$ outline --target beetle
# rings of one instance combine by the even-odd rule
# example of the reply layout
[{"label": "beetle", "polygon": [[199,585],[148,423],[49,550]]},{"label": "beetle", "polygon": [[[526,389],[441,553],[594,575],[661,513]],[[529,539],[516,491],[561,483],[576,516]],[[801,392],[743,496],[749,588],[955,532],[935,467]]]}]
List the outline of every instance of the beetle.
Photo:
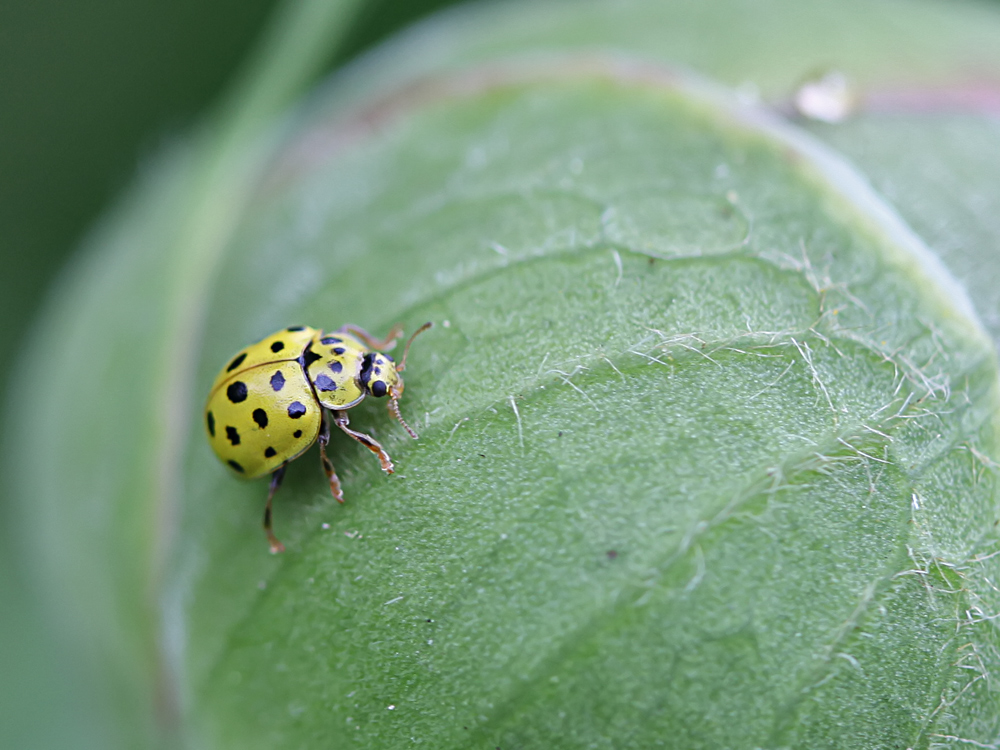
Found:
[{"label": "beetle", "polygon": [[330,422],[377,455],[384,472],[393,473],[393,463],[383,447],[370,435],[350,429],[347,411],[369,396],[380,398],[388,396],[388,410],[414,440],[418,436],[403,419],[398,406],[404,387],[402,376],[410,346],[417,335],[433,326],[429,321],[412,333],[399,364],[381,350],[390,350],[403,332],[398,324],[381,341],[359,326],[348,324],[331,333],[305,326],[294,326],[281,330],[240,351],[219,373],[211,388],[205,408],[204,423],[209,442],[219,460],[239,476],[249,479],[272,476],[262,523],[273,554],[285,551],[272,529],[272,500],[282,481],[288,463],[319,441],[321,462],[334,498],[343,504],[342,485],[326,452],[330,436]]}]

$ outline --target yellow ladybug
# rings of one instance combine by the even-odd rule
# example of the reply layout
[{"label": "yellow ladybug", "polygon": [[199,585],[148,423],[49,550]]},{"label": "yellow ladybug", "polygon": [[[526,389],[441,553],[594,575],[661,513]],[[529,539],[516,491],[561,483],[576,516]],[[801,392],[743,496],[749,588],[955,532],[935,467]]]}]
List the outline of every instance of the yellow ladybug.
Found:
[{"label": "yellow ladybug", "polygon": [[302,326],[286,328],[239,352],[216,377],[205,408],[205,425],[209,441],[218,458],[240,476],[250,479],[272,475],[263,524],[273,554],[285,549],[272,532],[271,501],[283,478],[286,466],[319,439],[321,461],[335,499],[344,502],[339,479],[325,452],[330,433],[329,421],[376,454],[385,473],[393,473],[393,464],[381,445],[369,435],[350,429],[346,411],[370,395],[379,398],[389,396],[388,409],[412,438],[418,437],[401,416],[398,403],[404,387],[401,375],[412,340],[433,325],[427,322],[410,337],[399,365],[379,350],[391,349],[403,331],[397,324],[382,341],[377,339],[360,327],[348,324],[332,333]]}]

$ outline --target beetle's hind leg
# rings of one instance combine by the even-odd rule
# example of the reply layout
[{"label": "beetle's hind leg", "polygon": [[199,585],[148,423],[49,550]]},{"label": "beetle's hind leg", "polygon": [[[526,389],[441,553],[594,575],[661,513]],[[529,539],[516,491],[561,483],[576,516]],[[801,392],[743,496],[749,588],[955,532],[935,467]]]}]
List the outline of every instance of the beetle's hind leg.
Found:
[{"label": "beetle's hind leg", "polygon": [[272,500],[277,490],[280,486],[286,469],[286,464],[281,464],[272,474],[267,502],[265,508],[263,522],[263,527],[269,541],[271,554],[282,553],[285,549],[284,545],[277,539],[272,530]]},{"label": "beetle's hind leg", "polygon": [[329,418],[323,409],[321,430],[318,439],[322,465],[329,482],[332,495],[337,502],[342,504],[344,501],[340,481],[335,471],[333,464],[327,456],[326,450],[330,437]]},{"label": "beetle's hind leg", "polygon": [[333,421],[341,430],[366,447],[378,456],[382,469],[388,474],[393,473],[393,465],[389,456],[378,442],[373,438],[366,434],[349,429],[349,420],[345,411],[333,411]]},{"label": "beetle's hind leg", "polygon": [[394,347],[396,340],[402,336],[403,332],[402,324],[397,323],[390,330],[384,339],[377,339],[370,333],[364,329],[353,324],[347,324],[338,329],[338,332],[351,334],[363,341],[366,346],[376,351],[386,351],[390,350]]}]

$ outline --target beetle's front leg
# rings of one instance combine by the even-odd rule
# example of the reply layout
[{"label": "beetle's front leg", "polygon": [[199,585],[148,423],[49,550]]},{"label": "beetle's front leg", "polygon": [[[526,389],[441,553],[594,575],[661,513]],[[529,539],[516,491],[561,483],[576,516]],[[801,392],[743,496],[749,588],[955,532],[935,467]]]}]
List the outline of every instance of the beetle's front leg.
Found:
[{"label": "beetle's front leg", "polygon": [[363,433],[355,431],[349,428],[349,420],[345,411],[333,411],[333,421],[341,430],[366,447],[378,456],[382,469],[388,474],[393,473],[393,465],[389,456],[378,442],[373,438]]}]

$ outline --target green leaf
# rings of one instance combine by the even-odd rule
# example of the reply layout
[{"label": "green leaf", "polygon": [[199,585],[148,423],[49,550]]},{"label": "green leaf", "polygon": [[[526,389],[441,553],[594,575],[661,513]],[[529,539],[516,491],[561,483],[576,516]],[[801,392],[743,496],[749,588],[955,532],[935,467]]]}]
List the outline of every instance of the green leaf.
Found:
[{"label": "green leaf", "polygon": [[[53,363],[19,379],[7,447],[21,469],[13,482],[55,591],[105,659],[109,696],[127,707],[156,703],[181,741],[212,747],[769,747],[930,747],[960,739],[989,746],[1000,733],[993,679],[1000,667],[996,628],[998,400],[996,351],[965,293],[921,240],[840,156],[809,135],[694,76],[617,54],[576,52],[451,66],[423,58],[406,69],[426,77],[390,86],[386,65],[406,60],[404,49],[342,77],[268,140],[256,140],[253,118],[218,145],[163,166],[108,227],[55,303],[27,361]],[[390,478],[358,444],[335,435],[331,448],[348,503],[333,502],[313,451],[291,466],[276,503],[276,529],[290,551],[270,557],[259,524],[266,483],[239,483],[217,463],[201,435],[200,404],[217,370],[242,346],[286,325],[358,323],[379,332],[401,319],[409,330],[429,319],[439,324],[412,349],[402,410],[422,438],[411,442],[375,402],[351,411],[352,425],[377,435],[398,465]],[[495,51],[520,48],[498,27]]]},{"label": "green leaf", "polygon": [[[962,108],[954,105],[955,95],[934,89],[908,92],[913,105],[868,113],[836,126],[815,126],[818,134],[858,163],[863,163],[874,185],[899,208],[902,215],[930,244],[967,289],[995,343],[1000,345],[1000,265],[996,248],[1000,247],[1000,185],[995,177],[1000,171],[1000,124],[995,116],[991,116],[989,95],[979,92],[984,104]],[[929,114],[913,111],[913,107],[930,110]],[[970,94],[967,89],[958,96]]]},{"label": "green leaf", "polygon": [[379,125],[378,134],[314,167],[297,166],[297,140],[280,157],[229,257],[236,259],[218,285],[199,380],[206,384],[230,351],[282,323],[320,320],[446,322],[414,349],[405,411],[421,425],[422,442],[408,445],[374,408],[354,418],[387,439],[402,471],[388,480],[346,439],[335,445],[350,503],[341,510],[328,498],[312,456],[294,466],[278,522],[291,552],[278,561],[264,559],[247,499],[262,495],[234,484],[192,434],[187,472],[193,476],[183,557],[206,556],[180,587],[191,592],[189,671],[198,719],[219,745],[276,746],[328,737],[356,747],[394,747],[415,736],[438,746],[576,746],[625,737],[614,746],[646,747],[667,735],[679,746],[808,746],[837,735],[839,746],[925,744],[932,733],[996,729],[976,714],[993,703],[983,684],[994,627],[965,611],[995,612],[987,571],[994,506],[996,372],[992,346],[971,320],[960,292],[938,288],[916,244],[837,159],[790,129],[717,103],[699,84],[589,60],[527,74],[494,69],[475,90],[444,80],[436,97]]}]

